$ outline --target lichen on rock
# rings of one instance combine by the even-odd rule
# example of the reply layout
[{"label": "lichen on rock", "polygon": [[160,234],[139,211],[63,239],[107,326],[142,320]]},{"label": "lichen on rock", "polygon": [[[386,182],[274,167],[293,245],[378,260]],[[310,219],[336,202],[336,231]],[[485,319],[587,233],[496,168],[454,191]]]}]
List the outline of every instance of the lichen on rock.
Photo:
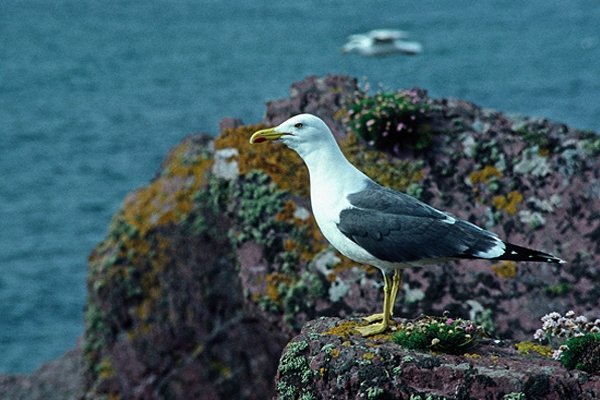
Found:
[{"label": "lichen on rock", "polygon": [[[406,191],[426,202],[479,225],[485,225],[511,242],[557,254],[569,262],[561,267],[522,263],[513,265],[481,261],[449,262],[404,272],[405,296],[401,292],[395,310],[396,316],[440,315],[447,308],[455,318],[478,318],[499,338],[527,339],[536,330],[535,319],[555,309],[589,312],[597,308],[600,296],[597,288],[600,233],[597,140],[587,133],[539,119],[516,118],[457,99],[431,99],[421,90],[419,96],[428,105],[424,118],[430,137],[427,148],[380,152],[347,130],[341,116],[357,89],[356,79],[332,74],[324,78],[312,77],[293,85],[290,98],[268,102],[264,121],[251,125],[228,119],[216,139],[201,134],[188,137],[170,152],[153,182],[129,195],[115,215],[106,238],[90,254],[84,351],[87,397],[154,398],[202,397],[202,393],[214,393],[215,398],[266,398],[276,392],[316,397],[331,390],[336,372],[347,374],[335,386],[352,388],[352,396],[385,397],[391,381],[406,396],[423,392],[438,381],[419,380],[418,374],[447,364],[440,357],[410,353],[399,356],[380,342],[366,342],[358,349],[351,328],[362,322],[350,317],[379,311],[381,304],[381,273],[371,266],[359,265],[336,253],[323,238],[310,211],[308,174],[302,161],[294,152],[280,145],[249,146],[248,139],[254,131],[280,122],[297,113],[310,112],[322,117],[331,127],[349,161],[383,185]],[[296,380],[273,382],[282,348],[312,320],[321,316],[347,318],[324,332],[313,332],[325,349],[313,357],[313,341],[304,349],[298,348],[281,374],[295,374]],[[462,379],[463,396],[489,388],[486,370],[494,366],[490,357],[481,357],[491,365],[476,364],[477,357],[450,360],[447,368]],[[555,378],[548,375],[506,388],[505,394],[530,391]]]}]

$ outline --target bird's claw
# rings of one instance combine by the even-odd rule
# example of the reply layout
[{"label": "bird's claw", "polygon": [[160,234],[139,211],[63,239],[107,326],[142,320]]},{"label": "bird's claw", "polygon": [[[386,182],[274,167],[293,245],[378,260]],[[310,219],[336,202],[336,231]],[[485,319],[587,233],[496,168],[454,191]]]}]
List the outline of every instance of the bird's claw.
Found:
[{"label": "bird's claw", "polygon": [[385,332],[389,328],[388,324],[378,323],[377,324],[373,324],[365,326],[357,327],[353,328],[355,329],[364,337],[370,336],[378,334]]},{"label": "bird's claw", "polygon": [[363,317],[363,321],[364,320],[369,323],[380,321],[382,321],[384,317],[383,313],[377,313],[379,314],[374,314],[370,316],[366,317]]}]

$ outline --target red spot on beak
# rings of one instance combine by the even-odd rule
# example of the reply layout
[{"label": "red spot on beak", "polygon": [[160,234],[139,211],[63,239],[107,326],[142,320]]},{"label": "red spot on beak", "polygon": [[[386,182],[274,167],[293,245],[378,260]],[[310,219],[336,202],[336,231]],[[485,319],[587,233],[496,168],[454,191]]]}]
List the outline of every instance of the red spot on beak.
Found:
[{"label": "red spot on beak", "polygon": [[268,140],[264,137],[259,136],[254,139],[254,143],[262,143]]}]

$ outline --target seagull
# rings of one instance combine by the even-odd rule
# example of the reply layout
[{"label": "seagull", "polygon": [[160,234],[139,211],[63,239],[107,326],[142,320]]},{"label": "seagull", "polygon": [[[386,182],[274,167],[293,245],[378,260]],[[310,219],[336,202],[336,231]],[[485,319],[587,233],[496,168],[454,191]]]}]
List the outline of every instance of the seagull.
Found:
[{"label": "seagull", "polygon": [[346,44],[341,49],[342,53],[353,52],[363,56],[381,56],[396,53],[402,53],[412,55],[422,53],[422,46],[420,43],[406,40],[409,36],[407,32],[398,30],[376,29],[364,34],[355,34],[348,36]]},{"label": "seagull", "polygon": [[389,329],[395,303],[402,277],[402,269],[455,259],[474,259],[528,261],[554,263],[565,263],[561,259],[552,255],[505,242],[496,235],[469,222],[434,208],[406,194],[379,185],[356,168],[345,158],[332,133],[323,120],[311,114],[299,114],[275,127],[257,131],[250,137],[250,144],[270,141],[279,141],[298,153],[308,167],[310,180],[310,196],[314,217],[325,238],[340,252],[356,262],[374,266],[382,271],[384,280],[384,296],[383,313],[365,317],[368,325],[356,328],[364,337],[381,333]]}]

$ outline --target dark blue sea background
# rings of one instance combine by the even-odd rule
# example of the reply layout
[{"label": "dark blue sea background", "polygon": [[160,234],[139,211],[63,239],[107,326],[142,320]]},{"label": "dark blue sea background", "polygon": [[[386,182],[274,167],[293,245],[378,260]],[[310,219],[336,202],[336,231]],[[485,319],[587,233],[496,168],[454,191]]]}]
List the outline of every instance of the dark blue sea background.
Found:
[{"label": "dark blue sea background", "polygon": [[[599,0],[467,1],[351,1],[333,0],[301,1],[243,0],[218,1],[164,0],[94,1],[84,0],[2,0],[0,10],[0,372],[29,373],[42,362],[55,358],[74,346],[83,329],[87,256],[107,232],[108,224],[127,193],[149,182],[167,151],[189,133],[204,132],[216,135],[219,119],[228,116],[242,118],[247,124],[261,121],[265,101],[288,96],[289,85],[309,75],[343,73],[369,80],[373,92],[379,83],[390,89],[423,87],[434,97],[457,97],[503,111],[543,117],[587,130],[600,130],[600,4]],[[422,55],[369,58],[339,53],[347,35],[377,28],[407,29],[425,47]]]}]

